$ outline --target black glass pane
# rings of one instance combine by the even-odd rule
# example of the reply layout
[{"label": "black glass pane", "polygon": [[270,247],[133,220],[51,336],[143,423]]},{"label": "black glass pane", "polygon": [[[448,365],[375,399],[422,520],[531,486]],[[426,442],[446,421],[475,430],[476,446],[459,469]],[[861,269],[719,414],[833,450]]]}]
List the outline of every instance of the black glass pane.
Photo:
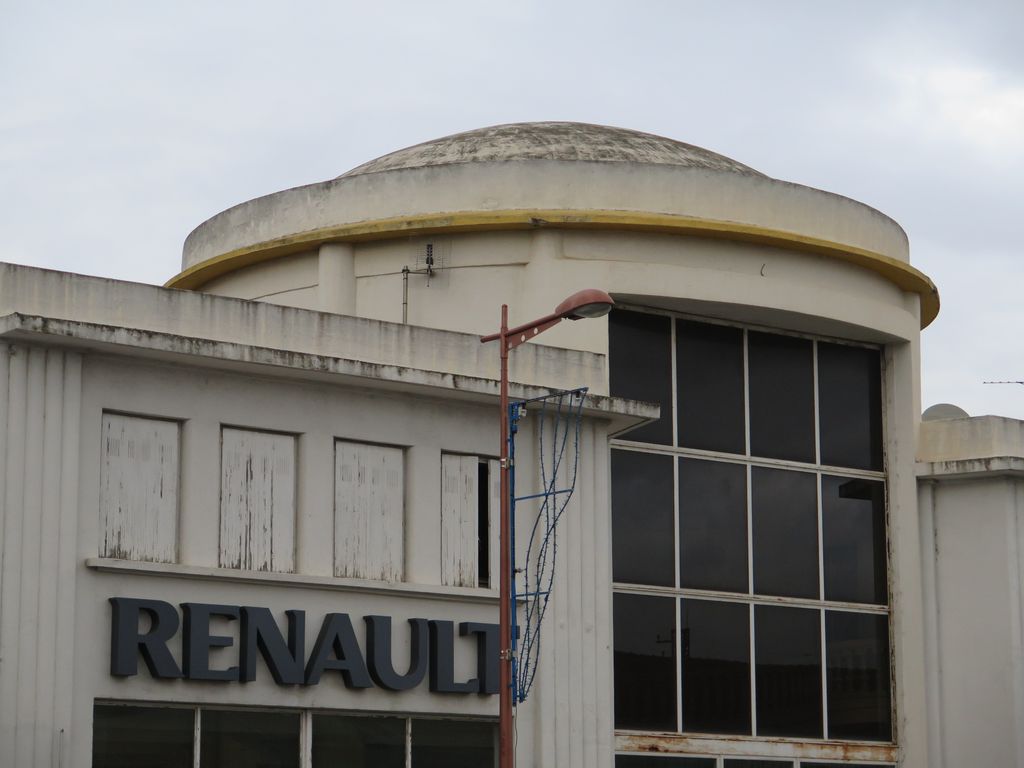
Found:
[{"label": "black glass pane", "polygon": [[661,404],[661,418],[655,422],[630,431],[623,435],[624,439],[670,445],[672,437],[671,319],[667,317],[620,310],[613,310],[609,316],[609,355],[610,393],[615,396]]},{"label": "black glass pane", "polygon": [[675,601],[671,598],[622,594],[615,594],[613,600],[615,708],[615,726],[619,728],[653,730],[676,730],[676,646]]},{"label": "black glass pane", "polygon": [[640,755],[618,755],[615,759],[615,768],[715,768],[715,758],[676,757],[667,757]]},{"label": "black glass pane", "polygon": [[[724,768],[793,768],[793,762],[788,761],[753,759],[726,759],[724,762]],[[801,765],[808,765],[805,762]]]},{"label": "black glass pane", "polygon": [[748,593],[746,503],[746,469],[744,465],[681,458],[679,466],[679,492],[680,586],[690,588],[741,592]]},{"label": "black glass pane", "polygon": [[464,721],[414,720],[412,724],[412,768],[495,768],[495,745],[497,734],[494,724]]},{"label": "black glass pane", "polygon": [[743,358],[743,331],[737,328],[690,322],[679,320],[676,329],[679,444],[687,447],[743,454],[745,449]]},{"label": "black glass pane", "polygon": [[313,715],[312,768],[405,768],[405,745],[406,723],[404,719],[396,718],[356,717]]},{"label": "black glass pane", "polygon": [[815,458],[813,383],[813,349],[811,340],[754,332],[749,332],[748,337],[749,349],[748,353],[750,402],[750,434],[752,455],[799,461],[813,462]]},{"label": "black glass pane", "polygon": [[141,765],[150,768],[193,768],[194,712],[190,709],[96,705],[94,709],[92,765],[96,768],[136,768]]},{"label": "black glass pane", "polygon": [[202,768],[232,766],[250,766],[254,768],[298,768],[300,761],[299,738],[299,714],[250,711],[223,711],[203,709],[200,714],[200,763]]},{"label": "black glass pane", "polygon": [[815,474],[759,467],[752,468],[752,523],[754,590],[758,594],[796,597],[817,598],[819,593],[817,513],[817,482]]},{"label": "black glass pane", "polygon": [[826,611],[827,683],[828,691],[829,737],[835,739],[848,739],[888,741],[892,739],[888,617],[879,615],[832,611]]},{"label": "black glass pane", "polygon": [[880,353],[875,350],[824,343],[818,343],[819,412],[821,463],[828,465],[878,470],[883,469]]},{"label": "black glass pane", "polygon": [[612,487],[613,547],[613,579],[618,582],[638,583],[674,587],[675,558],[673,542],[675,538],[673,492],[673,458],[669,456],[618,450],[611,452]]},{"label": "black glass pane", "polygon": [[757,731],[761,736],[822,737],[821,642],[820,611],[811,609],[757,605],[755,609],[755,636]]},{"label": "black glass pane", "polygon": [[887,604],[887,583],[884,485],[880,482],[858,479],[822,476],[822,514],[825,599],[829,600],[879,604]]},{"label": "black glass pane", "polygon": [[681,603],[683,731],[709,733],[751,734],[749,631],[749,608],[746,604],[684,599]]},{"label": "black glass pane", "polygon": [[870,764],[834,763],[806,762],[801,762],[801,768],[897,768],[892,764],[882,764],[874,763]]}]

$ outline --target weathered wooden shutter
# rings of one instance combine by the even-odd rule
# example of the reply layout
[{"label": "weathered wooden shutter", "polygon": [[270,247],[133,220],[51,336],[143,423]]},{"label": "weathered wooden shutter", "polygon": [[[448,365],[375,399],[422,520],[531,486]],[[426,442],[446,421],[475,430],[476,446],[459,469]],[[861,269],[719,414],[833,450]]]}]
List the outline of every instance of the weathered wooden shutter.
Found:
[{"label": "weathered wooden shutter", "polygon": [[179,423],[172,421],[103,413],[102,430],[100,496],[101,556],[126,559],[161,562],[175,562],[177,542],[179,474]]},{"label": "weathered wooden shutter", "polygon": [[400,448],[338,440],[335,451],[335,541],[334,572],[336,576],[398,582],[404,578],[404,451]]},{"label": "weathered wooden shutter", "polygon": [[489,499],[488,512],[488,529],[489,571],[488,577],[490,589],[495,589],[499,588],[499,559],[500,555],[499,542],[500,507],[500,461],[491,458],[488,462]]},{"label": "weathered wooden shutter", "polygon": [[222,567],[262,571],[290,572],[294,570],[295,556],[296,441],[295,436],[224,427],[222,431],[222,458],[220,520],[220,563]]},{"label": "weathered wooden shutter", "polygon": [[479,457],[448,454],[443,454],[441,465],[441,582],[446,585],[472,587],[478,586],[478,527]]}]

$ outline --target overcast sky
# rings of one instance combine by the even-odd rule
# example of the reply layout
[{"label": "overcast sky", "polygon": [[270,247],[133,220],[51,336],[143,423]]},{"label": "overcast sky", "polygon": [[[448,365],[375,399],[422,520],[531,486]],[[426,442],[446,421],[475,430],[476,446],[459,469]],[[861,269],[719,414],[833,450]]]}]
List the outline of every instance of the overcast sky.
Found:
[{"label": "overcast sky", "polygon": [[853,1],[559,2],[381,2],[60,2],[0,0],[0,260],[160,284],[179,271],[182,241],[198,223],[233,204],[274,191],[330,178],[375,156],[432,138],[490,124],[537,120],[573,120],[622,126],[669,136],[728,155],[769,175],[854,197],[894,217],[910,234],[912,262],[938,283],[944,307],[923,338],[923,402],[956,402],[974,415],[991,412],[1024,419],[1024,386],[984,386],[986,379],[1024,379],[1021,234],[1024,187],[1024,0]]}]

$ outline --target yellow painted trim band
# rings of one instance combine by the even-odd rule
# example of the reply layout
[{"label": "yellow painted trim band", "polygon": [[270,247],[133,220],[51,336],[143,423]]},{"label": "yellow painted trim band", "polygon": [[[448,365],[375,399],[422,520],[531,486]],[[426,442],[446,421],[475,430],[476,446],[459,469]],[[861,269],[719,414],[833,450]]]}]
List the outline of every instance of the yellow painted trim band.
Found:
[{"label": "yellow painted trim band", "polygon": [[405,236],[488,230],[526,230],[541,227],[580,229],[607,229],[693,235],[761,243],[829,256],[873,271],[889,280],[901,289],[920,295],[922,329],[931,323],[938,314],[940,304],[937,288],[927,276],[907,263],[873,251],[788,231],[730,221],[705,219],[679,215],[610,210],[529,210],[440,213],[365,221],[308,231],[242,247],[191,266],[167,282],[166,288],[197,289],[212,279],[253,264],[316,247],[325,242],[356,242],[387,239]]}]

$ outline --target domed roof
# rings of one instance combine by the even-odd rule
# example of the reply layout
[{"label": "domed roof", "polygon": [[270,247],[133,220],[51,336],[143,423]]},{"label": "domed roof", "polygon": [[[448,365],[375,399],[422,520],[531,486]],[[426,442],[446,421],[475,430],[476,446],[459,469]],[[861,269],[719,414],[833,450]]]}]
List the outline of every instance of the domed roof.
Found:
[{"label": "domed roof", "polygon": [[469,163],[541,160],[623,163],[676,166],[731,172],[764,177],[761,173],[732,159],[705,149],[665,137],[621,128],[573,122],[534,122],[498,125],[451,135],[396,151],[365,163],[338,177],[343,178],[386,171]]}]

